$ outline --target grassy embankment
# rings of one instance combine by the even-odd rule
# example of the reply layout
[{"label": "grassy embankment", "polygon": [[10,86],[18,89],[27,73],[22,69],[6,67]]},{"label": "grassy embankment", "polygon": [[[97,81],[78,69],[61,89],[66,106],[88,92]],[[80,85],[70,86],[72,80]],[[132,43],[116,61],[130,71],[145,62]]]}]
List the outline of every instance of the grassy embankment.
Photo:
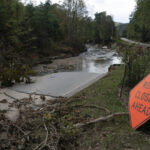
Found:
[{"label": "grassy embankment", "polygon": [[[21,115],[19,119],[15,124],[15,125],[5,119],[1,115],[3,122],[0,132],[1,133],[5,131],[9,132],[11,138],[3,140],[3,145],[0,144],[0,149],[11,149],[12,146],[14,150],[15,149],[20,149],[17,147],[22,147],[23,150],[38,149],[41,147],[44,149],[48,149],[47,145],[48,146],[52,145],[60,150],[122,150],[149,150],[150,140],[150,136],[143,133],[144,132],[135,131],[131,128],[128,116],[115,117],[111,120],[103,121],[78,129],[74,128],[74,124],[85,122],[91,120],[117,112],[128,112],[128,110],[120,99],[119,96],[119,91],[123,77],[124,69],[123,65],[116,69],[106,75],[106,76],[87,88],[83,90],[74,96],[70,98],[62,98],[50,101],[39,110],[31,110],[28,108],[21,112]],[[97,108],[97,107],[107,108],[110,112]],[[93,108],[85,106],[97,106]],[[29,135],[24,134],[27,132]]]},{"label": "grassy embankment", "polygon": [[[104,122],[101,122],[92,126],[86,130],[81,133],[81,138],[78,139],[80,145],[78,149],[83,150],[87,149],[90,150],[144,150],[148,150],[149,148],[150,143],[149,136],[144,134],[144,133],[132,130],[130,126],[130,122],[128,117],[124,116],[120,117],[117,117],[112,120]],[[128,110],[123,106],[121,101],[119,99],[118,93],[121,82],[123,75],[124,69],[123,65],[110,73],[105,77],[86,89],[82,91],[77,96],[84,95],[86,96],[86,104],[90,105],[91,104],[107,108],[108,109],[113,113],[116,112],[127,112]],[[93,118],[95,118],[106,115],[105,113],[91,109],[87,109],[82,111],[82,115],[84,116],[88,115]]]}]

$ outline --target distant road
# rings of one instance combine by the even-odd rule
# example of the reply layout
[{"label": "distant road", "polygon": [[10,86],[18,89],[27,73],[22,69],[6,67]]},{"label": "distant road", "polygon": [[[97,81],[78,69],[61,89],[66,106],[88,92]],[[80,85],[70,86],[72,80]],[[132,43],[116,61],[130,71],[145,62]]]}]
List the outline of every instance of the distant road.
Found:
[{"label": "distant road", "polygon": [[136,44],[141,46],[150,47],[150,44],[143,43],[130,40],[126,38],[122,38],[120,39],[131,44]]}]

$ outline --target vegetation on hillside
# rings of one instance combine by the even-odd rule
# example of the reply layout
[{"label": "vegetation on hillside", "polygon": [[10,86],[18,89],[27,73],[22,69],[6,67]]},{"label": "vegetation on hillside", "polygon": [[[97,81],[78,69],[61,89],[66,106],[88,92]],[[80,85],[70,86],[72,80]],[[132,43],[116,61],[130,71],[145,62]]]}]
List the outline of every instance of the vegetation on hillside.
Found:
[{"label": "vegetation on hillside", "polygon": [[122,60],[125,65],[124,66],[124,75],[122,81],[122,89],[124,86],[129,88],[131,89],[135,86],[146,76],[150,73],[150,66],[149,68],[150,62],[150,48],[145,46],[141,46],[137,44],[131,44],[121,40],[119,40],[117,41],[118,45],[117,50],[120,55],[121,55],[123,59]]},{"label": "vegetation on hillside", "polygon": [[150,42],[150,10],[149,12],[150,8],[150,0],[137,0],[137,5],[135,11],[132,13],[130,22],[128,30],[128,37],[132,39],[144,42]]},{"label": "vegetation on hillside", "polygon": [[[105,12],[95,14],[95,19],[90,18],[87,12],[85,2],[82,0],[64,0],[63,5],[56,4],[52,4],[50,0],[47,1],[36,6],[31,3],[29,3],[26,5],[22,3],[18,0],[10,0],[12,1],[1,0],[0,3],[0,62],[1,66],[0,67],[10,73],[11,78],[7,80],[11,82],[15,79],[13,78],[10,71],[10,66],[14,66],[14,63],[21,64],[26,64],[30,66],[38,63],[43,58],[48,57],[51,63],[51,57],[54,56],[64,55],[73,56],[77,55],[85,50],[85,44],[88,43],[109,44],[115,36],[115,28],[113,20],[111,16],[107,16]],[[3,79],[3,74],[0,74],[0,79]],[[17,70],[16,72],[13,74],[17,74]],[[21,67],[23,65],[18,65]]]},{"label": "vegetation on hillside", "polygon": [[113,21],[111,16],[107,16],[105,12],[95,14],[95,19],[90,18],[87,13],[86,6],[83,0],[65,0],[63,5],[56,4],[52,4],[50,0],[48,0],[44,3],[37,6],[35,6],[31,3],[25,5],[18,0],[13,0],[9,1],[1,0],[0,3],[0,45],[1,53],[4,54],[10,51],[14,51],[18,54],[29,56],[33,53],[50,55],[55,54],[58,49],[60,54],[64,52],[66,47],[70,47],[70,53],[73,52],[78,53],[84,50],[85,43],[90,42],[94,42],[98,43],[107,44],[111,41],[111,37],[115,36],[115,29]]},{"label": "vegetation on hillside", "polygon": [[127,37],[128,27],[128,23],[116,23],[116,27],[118,32],[118,36],[121,37]]}]

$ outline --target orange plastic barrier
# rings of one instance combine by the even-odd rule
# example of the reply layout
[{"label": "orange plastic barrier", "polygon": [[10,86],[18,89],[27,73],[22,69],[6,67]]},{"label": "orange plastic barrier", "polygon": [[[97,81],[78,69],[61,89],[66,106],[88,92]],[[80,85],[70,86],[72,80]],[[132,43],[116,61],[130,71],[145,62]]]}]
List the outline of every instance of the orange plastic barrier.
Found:
[{"label": "orange plastic barrier", "polygon": [[150,118],[150,75],[149,75],[143,79],[140,83],[131,90],[130,94],[129,103],[130,119],[131,125],[133,129],[137,129],[138,128],[148,121]]}]

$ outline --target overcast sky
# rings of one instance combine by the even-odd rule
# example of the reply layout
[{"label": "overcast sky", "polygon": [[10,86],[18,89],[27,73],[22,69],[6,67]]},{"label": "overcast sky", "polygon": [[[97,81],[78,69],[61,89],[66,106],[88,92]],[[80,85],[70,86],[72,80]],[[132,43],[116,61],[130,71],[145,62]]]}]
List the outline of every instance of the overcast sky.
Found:
[{"label": "overcast sky", "polygon": [[[114,21],[119,22],[125,23],[129,22],[129,17],[131,13],[134,9],[136,4],[135,1],[136,0],[85,0],[85,1],[89,15],[93,17],[96,12],[100,12],[105,11],[110,15],[113,16],[114,20]],[[37,3],[35,4],[39,4],[41,2],[45,2],[45,0],[31,0]],[[60,3],[63,1],[61,0],[50,0],[54,3]],[[22,0],[24,1],[26,0]]]}]

